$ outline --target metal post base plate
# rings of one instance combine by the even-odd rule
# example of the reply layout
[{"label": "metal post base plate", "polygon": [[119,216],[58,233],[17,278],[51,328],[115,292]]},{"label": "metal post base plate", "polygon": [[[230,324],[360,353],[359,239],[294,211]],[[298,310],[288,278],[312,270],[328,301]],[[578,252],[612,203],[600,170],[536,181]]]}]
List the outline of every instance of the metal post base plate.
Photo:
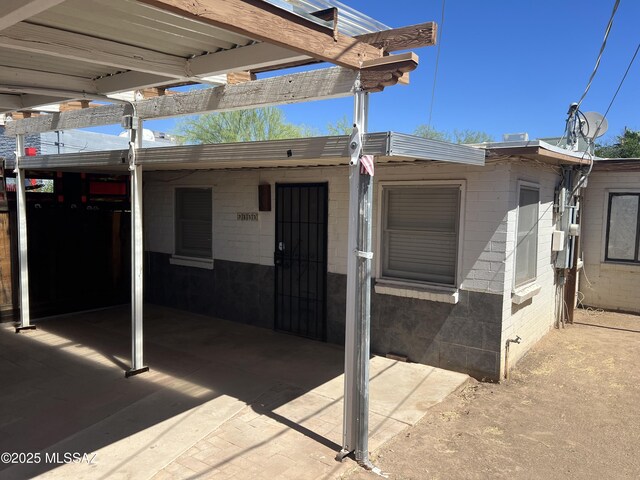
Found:
[{"label": "metal post base plate", "polygon": [[31,330],[35,330],[37,329],[35,325],[31,325],[27,326],[19,326],[15,327],[15,333],[19,333],[23,331]]},{"label": "metal post base plate", "polygon": [[343,462],[344,459],[352,453],[353,452],[345,449],[343,449],[339,452],[337,453],[335,459],[339,462]]},{"label": "metal post base plate", "polygon": [[144,373],[149,371],[149,367],[145,366],[138,369],[132,369],[125,371],[125,378],[127,378]]}]

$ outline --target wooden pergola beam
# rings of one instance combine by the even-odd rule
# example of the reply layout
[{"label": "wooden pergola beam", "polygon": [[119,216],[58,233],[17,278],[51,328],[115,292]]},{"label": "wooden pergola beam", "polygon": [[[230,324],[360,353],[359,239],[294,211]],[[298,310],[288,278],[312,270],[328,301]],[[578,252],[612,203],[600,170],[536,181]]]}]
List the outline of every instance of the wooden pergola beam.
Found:
[{"label": "wooden pergola beam", "polygon": [[143,3],[187,17],[191,18],[262,41],[291,49],[312,57],[348,68],[357,69],[361,68],[362,62],[383,56],[383,50],[351,37],[337,33],[334,39],[333,30],[260,0],[138,0]]},{"label": "wooden pergola beam", "polygon": [[387,52],[392,52],[404,50],[408,50],[435,45],[437,37],[437,25],[434,21],[425,23],[393,29],[368,34],[360,35],[355,38],[361,41],[382,49]]},{"label": "wooden pergola beam", "polygon": [[[433,22],[429,22],[410,26],[387,30],[369,34],[365,34],[354,37],[356,39],[382,49],[387,53],[435,45],[437,36],[437,24]],[[292,61],[285,65],[279,65],[275,67],[270,66],[253,68],[252,71],[259,73],[273,70],[278,67],[294,67],[316,62],[319,60],[309,59],[298,61]],[[387,62],[396,60],[397,56],[384,56]],[[368,68],[366,61],[362,68]]]},{"label": "wooden pergola beam", "polygon": [[[160,96],[136,103],[137,114],[142,119],[164,118],[216,111],[226,111],[302,102],[353,95],[360,74],[356,71],[335,67],[327,69],[317,70],[258,80],[234,85],[230,85]],[[38,133],[49,131],[107,125],[120,123],[122,116],[130,112],[129,105],[117,104],[88,109],[51,114],[21,121],[12,122],[5,128],[8,135]]]},{"label": "wooden pergola beam", "polygon": [[402,54],[382,57],[382,58],[365,62],[365,68],[361,72],[361,85],[363,89],[372,92],[381,91],[386,87],[394,85],[398,83],[408,84],[409,80],[409,73],[417,68],[418,62],[418,58],[416,54],[412,52]]},{"label": "wooden pergola beam", "polygon": [[29,18],[65,1],[63,0],[3,0],[0,3],[0,31],[10,26]]}]

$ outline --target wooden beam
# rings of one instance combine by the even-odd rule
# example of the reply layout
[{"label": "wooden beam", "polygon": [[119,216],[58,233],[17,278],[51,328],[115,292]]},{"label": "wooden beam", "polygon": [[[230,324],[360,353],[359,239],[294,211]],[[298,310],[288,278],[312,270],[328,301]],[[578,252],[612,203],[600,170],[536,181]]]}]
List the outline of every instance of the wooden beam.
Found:
[{"label": "wooden beam", "polygon": [[138,90],[144,99],[153,98],[160,96],[167,95],[174,95],[178,92],[159,87],[155,87],[151,88],[147,88]]},{"label": "wooden beam", "polygon": [[10,26],[27,19],[48,9],[63,2],[65,0],[3,0],[0,3],[0,31]]},{"label": "wooden beam", "polygon": [[[218,111],[224,111],[303,102],[321,99],[349,96],[354,94],[359,72],[335,67],[252,81],[236,85],[227,85],[214,88],[196,90],[157,97],[136,103],[138,116],[142,119],[162,118]],[[122,116],[130,111],[128,105],[118,104],[77,111],[58,113],[18,122],[13,122],[7,125],[6,134],[37,133],[56,130],[115,124],[120,123]]]},{"label": "wooden beam", "polygon": [[10,115],[13,120],[17,120],[26,119],[37,117],[40,116],[38,115],[40,114],[29,111],[15,111],[10,114]]},{"label": "wooden beam", "polygon": [[[385,52],[392,52],[407,49],[435,45],[437,24],[432,22],[383,31],[370,34],[365,34],[353,37],[366,43],[370,43],[377,47],[383,48]],[[308,58],[303,60],[292,61],[286,64],[281,64],[276,67],[264,66],[266,67],[254,67],[251,70],[257,73],[271,71],[277,68],[287,68],[300,66],[318,62],[318,60]],[[392,61],[394,57],[386,56],[387,61]],[[406,82],[401,81],[398,83],[408,83],[408,79]]]},{"label": "wooden beam", "polygon": [[77,100],[73,101],[64,102],[59,105],[59,111],[62,112],[85,109],[88,108],[95,108],[101,105],[100,104],[94,103],[89,100]]},{"label": "wooden beam", "polygon": [[437,25],[434,21],[421,24],[367,34],[357,36],[356,38],[361,41],[382,49],[387,52],[406,50],[435,45],[437,37]]},{"label": "wooden beam", "polygon": [[319,11],[311,12],[311,15],[328,22],[331,22],[332,25],[333,37],[335,41],[338,37],[339,30],[338,29],[338,8],[332,7]]},{"label": "wooden beam", "polygon": [[383,70],[392,69],[403,72],[414,70],[417,66],[419,61],[418,56],[412,52],[408,52],[408,53],[386,56],[376,59],[367,61],[363,63],[362,68],[368,70]]},{"label": "wooden beam", "polygon": [[256,81],[256,75],[248,71],[243,71],[241,72],[233,72],[227,73],[227,85],[233,85],[250,81]]},{"label": "wooden beam", "polygon": [[75,92],[98,93],[93,80],[87,78],[34,70],[3,66],[0,70],[0,89],[14,91],[17,93],[39,93],[36,89],[43,88],[61,88]]},{"label": "wooden beam", "polygon": [[142,2],[190,18],[250,37],[254,39],[281,46],[321,60],[354,69],[359,69],[364,61],[381,57],[384,53],[381,49],[339,33],[333,39],[333,30],[260,0],[139,0]]},{"label": "wooden beam", "polygon": [[386,87],[394,85],[398,83],[408,84],[408,74],[416,68],[418,64],[418,57],[413,52],[390,56],[386,56],[380,59],[369,61],[364,64],[366,68],[361,71],[361,85],[363,89],[372,92],[379,91]]},{"label": "wooden beam", "polygon": [[129,45],[43,26],[24,23],[20,23],[0,31],[0,44],[5,48],[26,52],[44,54],[58,58],[73,60],[123,69],[163,75],[170,77],[181,78],[187,76],[187,60],[183,58]]}]

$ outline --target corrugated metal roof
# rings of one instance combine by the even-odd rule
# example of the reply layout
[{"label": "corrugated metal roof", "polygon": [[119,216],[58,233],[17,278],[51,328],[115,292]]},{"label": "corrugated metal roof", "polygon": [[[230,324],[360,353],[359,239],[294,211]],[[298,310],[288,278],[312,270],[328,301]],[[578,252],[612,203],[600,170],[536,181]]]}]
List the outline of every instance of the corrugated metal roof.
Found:
[{"label": "corrugated metal roof", "polygon": [[310,14],[310,13],[334,7],[338,9],[338,29],[340,32],[350,36],[355,36],[390,29],[390,27],[336,0],[266,0],[267,2],[290,11],[321,24],[326,24]]},{"label": "corrugated metal roof", "polygon": [[105,66],[98,66],[84,62],[69,60],[64,60],[46,55],[26,52],[21,52],[20,55],[16,55],[16,51],[3,48],[0,44],[0,69],[3,66],[20,68],[28,70],[33,70],[57,73],[88,78],[103,76],[117,73],[118,69]]},{"label": "corrugated metal roof", "polygon": [[67,0],[61,4],[29,19],[30,23],[48,26],[67,31],[78,33],[183,57],[188,57],[208,51],[233,48],[251,43],[252,39],[195,20],[182,17],[169,12],[130,0]]}]

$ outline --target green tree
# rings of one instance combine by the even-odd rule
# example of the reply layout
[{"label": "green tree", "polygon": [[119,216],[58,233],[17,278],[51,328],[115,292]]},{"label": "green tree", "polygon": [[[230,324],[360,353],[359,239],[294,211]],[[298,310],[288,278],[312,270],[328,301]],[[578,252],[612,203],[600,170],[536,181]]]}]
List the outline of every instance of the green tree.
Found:
[{"label": "green tree", "polygon": [[602,158],[640,158],[640,131],[636,131],[625,129],[624,134],[619,135],[611,142],[603,144],[596,144],[595,155]]},{"label": "green tree", "polygon": [[455,129],[451,132],[441,131],[425,125],[419,125],[415,131],[415,135],[435,140],[445,141],[453,143],[464,144],[480,143],[485,142],[490,142],[494,141],[493,137],[486,132],[466,129],[462,130]]},{"label": "green tree", "polygon": [[353,128],[353,123],[345,116],[344,116],[338,120],[334,123],[329,123],[327,126],[327,131],[329,135],[337,136],[338,135],[351,135]]},{"label": "green tree", "polygon": [[256,109],[206,114],[185,119],[178,126],[178,135],[182,143],[193,143],[198,144],[244,142],[296,138],[312,136],[317,133],[312,129],[303,125],[297,125],[287,122],[284,113],[276,107],[269,107]]}]

